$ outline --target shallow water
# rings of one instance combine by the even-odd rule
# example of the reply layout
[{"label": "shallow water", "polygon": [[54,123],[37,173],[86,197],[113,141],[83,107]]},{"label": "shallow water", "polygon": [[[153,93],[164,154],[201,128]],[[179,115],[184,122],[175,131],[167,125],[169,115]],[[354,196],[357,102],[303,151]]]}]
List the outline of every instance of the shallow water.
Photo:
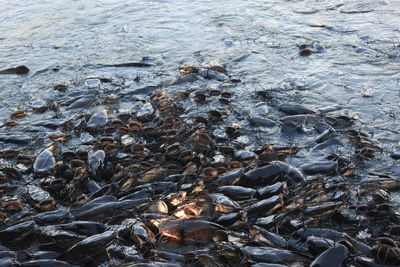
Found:
[{"label": "shallow water", "polygon": [[[304,231],[316,227],[342,231],[366,243],[343,255],[347,263],[356,264],[354,255],[374,257],[378,263],[387,263],[379,253],[372,255],[366,245],[375,246],[374,238],[386,236],[394,228],[398,233],[400,199],[399,195],[400,155],[399,133],[400,69],[400,1],[228,1],[214,1],[30,0],[12,1],[4,0],[0,2],[0,71],[25,64],[31,71],[23,75],[0,75],[0,227],[1,243],[11,247],[9,255],[22,262],[41,249],[63,254],[43,256],[73,262],[97,265],[108,259],[122,263],[159,258],[149,247],[180,254],[159,257],[188,264],[211,260],[235,259],[238,265],[272,260],[259,256],[269,250],[263,236],[252,236],[257,224],[274,233],[277,246],[310,257],[299,260],[287,251],[271,250],[282,254],[276,263],[302,262],[306,264],[319,254],[320,246],[315,252]],[[83,220],[102,223],[90,231],[69,237],[54,227],[64,223]],[[302,104],[299,108],[308,114],[291,117],[281,109],[282,104]],[[181,66],[193,66],[201,70],[183,77],[194,78],[190,82],[179,83]],[[98,238],[103,242],[78,249],[84,236],[86,241]],[[227,237],[219,236],[219,223],[230,230]],[[150,64],[142,67],[114,65],[133,62]],[[331,236],[353,246],[352,242],[338,233]],[[19,231],[8,232],[22,221],[28,221]],[[13,117],[14,111],[26,111],[27,116]],[[212,78],[207,67],[219,67]],[[30,253],[17,258],[21,249]],[[163,245],[170,236],[174,244]],[[301,226],[305,235],[298,238]],[[119,239],[109,243],[115,234]]]},{"label": "shallow water", "polygon": [[[398,120],[400,95],[400,1],[246,1],[232,0],[228,4],[222,1],[127,1],[116,0],[96,1],[14,1],[3,0],[0,4],[0,26],[3,30],[0,35],[0,70],[24,64],[30,68],[29,74],[22,76],[0,75],[0,120],[5,121],[13,110],[28,108],[34,98],[55,101],[65,100],[64,94],[53,90],[54,84],[65,83],[70,85],[69,92],[88,90],[83,83],[85,78],[94,76],[116,77],[125,81],[123,89],[138,88],[148,85],[162,84],[178,77],[178,66],[183,63],[202,65],[217,63],[225,65],[231,77],[239,78],[242,82],[228,88],[235,93],[231,108],[240,108],[246,113],[261,99],[256,96],[259,91],[271,90],[284,102],[296,102],[314,110],[328,106],[340,106],[338,113],[359,119],[359,128],[367,132],[389,151],[398,140],[400,125]],[[95,64],[109,64],[141,61],[144,56],[156,65],[150,68],[112,68],[100,67]],[[305,57],[299,55],[299,46],[304,44],[312,45],[317,52]],[[25,119],[26,124],[35,119],[55,117],[46,113]],[[260,136],[276,136],[275,132],[261,132]],[[137,76],[141,77],[139,82],[131,81]]]}]

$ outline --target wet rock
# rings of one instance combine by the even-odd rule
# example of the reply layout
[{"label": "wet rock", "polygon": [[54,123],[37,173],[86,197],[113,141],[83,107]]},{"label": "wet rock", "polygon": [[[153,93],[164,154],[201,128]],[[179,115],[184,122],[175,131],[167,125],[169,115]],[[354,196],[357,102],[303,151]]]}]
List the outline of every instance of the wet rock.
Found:
[{"label": "wet rock", "polygon": [[309,175],[320,174],[333,173],[337,171],[337,167],[338,167],[337,163],[332,161],[321,161],[319,162],[315,162],[307,164],[302,165],[301,168],[304,173]]},{"label": "wet rock", "polygon": [[307,114],[311,114],[315,113],[311,110],[303,106],[298,104],[284,103],[279,106],[279,110],[286,113],[290,115]]},{"label": "wet rock", "polygon": [[348,255],[348,251],[346,247],[342,245],[338,245],[337,247],[328,249],[316,258],[310,265],[310,267],[340,267],[344,266],[344,261],[347,257]]},{"label": "wet rock", "polygon": [[54,167],[56,162],[52,152],[50,150],[46,149],[39,154],[36,159],[33,166],[35,172],[43,173],[48,172]]}]

